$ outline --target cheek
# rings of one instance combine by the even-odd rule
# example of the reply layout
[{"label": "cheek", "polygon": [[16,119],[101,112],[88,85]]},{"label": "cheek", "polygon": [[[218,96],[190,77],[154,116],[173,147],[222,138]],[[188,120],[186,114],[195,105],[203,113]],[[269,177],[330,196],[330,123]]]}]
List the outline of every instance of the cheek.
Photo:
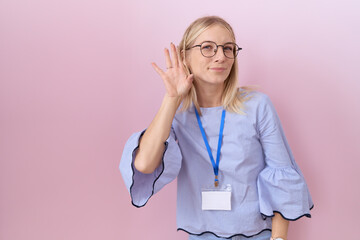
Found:
[{"label": "cheek", "polygon": [[228,73],[230,74],[231,71],[233,67],[234,63],[234,62],[231,64],[229,64],[229,68],[227,69],[229,69]]},{"label": "cheek", "polygon": [[203,72],[207,70],[207,64],[203,61],[201,61],[197,59],[191,59],[193,60],[188,63],[190,63],[189,67],[193,73],[198,73]]},{"label": "cheek", "polygon": [[195,71],[200,74],[207,74],[208,72],[208,65],[204,63],[197,63],[194,67],[196,70]]}]

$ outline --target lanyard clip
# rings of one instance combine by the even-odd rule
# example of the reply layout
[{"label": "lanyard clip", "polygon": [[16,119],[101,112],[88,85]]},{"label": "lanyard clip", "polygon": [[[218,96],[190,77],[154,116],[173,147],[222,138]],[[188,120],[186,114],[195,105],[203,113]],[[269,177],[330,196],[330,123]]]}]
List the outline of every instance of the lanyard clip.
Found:
[{"label": "lanyard clip", "polygon": [[218,177],[219,176],[215,175],[215,179],[214,184],[215,187],[218,187],[219,183]]}]

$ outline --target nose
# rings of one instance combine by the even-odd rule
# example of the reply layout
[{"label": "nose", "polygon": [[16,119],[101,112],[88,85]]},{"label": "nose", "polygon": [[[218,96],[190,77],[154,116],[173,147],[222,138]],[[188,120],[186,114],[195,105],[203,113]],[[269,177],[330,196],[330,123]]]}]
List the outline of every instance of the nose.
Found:
[{"label": "nose", "polygon": [[226,57],[224,53],[223,47],[222,46],[218,46],[217,50],[216,51],[214,56],[216,61],[223,61],[227,58]]}]

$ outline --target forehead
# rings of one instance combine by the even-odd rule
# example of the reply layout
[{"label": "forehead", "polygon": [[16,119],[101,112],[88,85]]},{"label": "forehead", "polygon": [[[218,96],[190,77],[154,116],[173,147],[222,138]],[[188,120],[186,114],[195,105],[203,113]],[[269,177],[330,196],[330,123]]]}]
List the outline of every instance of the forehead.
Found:
[{"label": "forehead", "polygon": [[223,26],[216,24],[218,25],[211,26],[199,35],[196,40],[195,43],[196,44],[200,43],[204,41],[212,41],[218,44],[222,44],[228,42],[233,42],[234,40],[229,30]]}]

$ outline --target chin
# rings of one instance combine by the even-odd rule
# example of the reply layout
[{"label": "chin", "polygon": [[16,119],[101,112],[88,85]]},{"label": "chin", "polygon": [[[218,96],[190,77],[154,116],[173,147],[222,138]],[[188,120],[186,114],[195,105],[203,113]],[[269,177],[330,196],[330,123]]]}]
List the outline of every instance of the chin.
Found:
[{"label": "chin", "polygon": [[224,83],[226,79],[220,78],[222,79],[214,79],[208,82],[215,84],[223,84]]},{"label": "chin", "polygon": [[[227,78],[226,78],[219,76],[210,76],[206,77],[202,79],[198,79],[196,80],[207,84],[216,85],[223,84]],[[204,80],[205,79],[207,80]]]}]

